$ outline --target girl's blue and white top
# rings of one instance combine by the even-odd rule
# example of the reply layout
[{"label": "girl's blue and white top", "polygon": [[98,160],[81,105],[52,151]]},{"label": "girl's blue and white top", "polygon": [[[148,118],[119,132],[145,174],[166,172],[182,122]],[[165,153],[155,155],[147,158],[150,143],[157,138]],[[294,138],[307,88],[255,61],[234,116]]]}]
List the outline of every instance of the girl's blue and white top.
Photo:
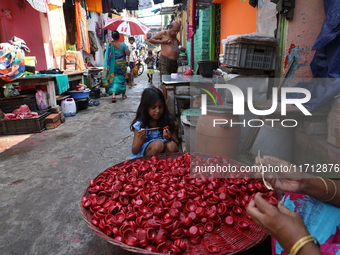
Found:
[{"label": "girl's blue and white top", "polygon": [[[161,129],[157,130],[152,130],[146,131],[146,138],[138,154],[133,154],[132,152],[132,158],[134,158],[144,156],[145,151],[147,146],[153,141],[158,140],[160,140],[164,142],[167,142],[167,140],[163,139],[163,130]],[[142,121],[138,121],[137,122],[133,124],[134,129],[138,131],[141,130]],[[151,127],[145,126],[144,129],[147,129]]]}]

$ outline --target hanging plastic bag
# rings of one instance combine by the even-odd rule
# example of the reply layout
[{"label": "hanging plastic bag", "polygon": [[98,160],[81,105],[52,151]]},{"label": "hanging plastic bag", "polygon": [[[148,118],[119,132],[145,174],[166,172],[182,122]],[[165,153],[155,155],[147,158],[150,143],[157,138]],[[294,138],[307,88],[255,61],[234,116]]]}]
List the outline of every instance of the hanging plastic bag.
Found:
[{"label": "hanging plastic bag", "polygon": [[48,109],[48,106],[46,98],[46,93],[44,91],[40,90],[38,90],[35,95],[38,108],[41,110],[45,110]]}]

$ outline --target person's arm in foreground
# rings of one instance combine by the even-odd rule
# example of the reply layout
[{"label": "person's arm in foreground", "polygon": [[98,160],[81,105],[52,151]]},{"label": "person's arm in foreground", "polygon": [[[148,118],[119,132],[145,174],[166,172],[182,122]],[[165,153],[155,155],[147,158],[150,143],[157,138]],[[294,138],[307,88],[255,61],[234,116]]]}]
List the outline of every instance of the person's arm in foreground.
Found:
[{"label": "person's arm in foreground", "polygon": [[[288,252],[290,252],[295,243],[299,241],[302,238],[310,235],[301,217],[296,213],[287,208],[280,202],[277,207],[273,206],[263,199],[260,193],[257,193],[254,198],[249,204],[247,208],[248,213],[257,224],[264,228],[266,232],[276,239],[284,249]],[[313,242],[309,242],[304,245],[300,249],[297,254],[300,255],[322,255],[322,254],[318,246]]]},{"label": "person's arm in foreground", "polygon": [[[254,221],[266,230],[270,235],[274,237],[287,252],[291,252],[293,245],[304,237],[310,235],[301,217],[296,213],[287,208],[280,202],[277,208],[270,204],[261,197],[261,194],[256,194],[253,201],[250,202],[247,211]],[[277,173],[265,173],[266,180],[276,189],[287,192],[306,194],[319,200],[330,203],[339,207],[339,196],[338,191],[339,181],[334,181],[327,179],[317,178],[308,174],[299,171],[293,172],[286,172],[282,171]],[[293,169],[292,164],[288,162],[275,157],[265,156],[261,160],[263,166],[273,166],[286,167],[286,169]],[[321,254],[320,250],[314,242],[307,242],[296,254],[301,255],[307,254],[310,255],[317,255]],[[258,156],[255,161],[256,165],[260,165]]]},{"label": "person's arm in foreground", "polygon": [[[336,180],[324,179],[301,172],[297,170],[296,172],[287,172],[281,171],[276,174],[270,173],[265,174],[266,179],[274,188],[282,191],[289,192],[304,194],[308,195],[317,199],[334,205],[340,208],[340,181]],[[276,157],[269,156],[265,156],[260,160],[264,166],[285,166],[289,169],[294,169],[289,162],[280,159]],[[259,161],[256,157],[255,163],[259,166]]]}]

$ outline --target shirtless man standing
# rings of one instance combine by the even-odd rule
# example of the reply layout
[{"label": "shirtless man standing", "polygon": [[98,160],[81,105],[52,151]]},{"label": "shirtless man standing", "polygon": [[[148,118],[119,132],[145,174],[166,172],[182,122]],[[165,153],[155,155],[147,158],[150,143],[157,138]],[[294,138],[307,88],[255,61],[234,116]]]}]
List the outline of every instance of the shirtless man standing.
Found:
[{"label": "shirtless man standing", "polygon": [[180,44],[179,40],[177,39],[177,35],[179,32],[181,27],[180,23],[175,21],[168,26],[168,30],[166,30],[159,32],[155,35],[149,39],[149,42],[153,44],[161,44],[161,53],[159,58],[160,72],[160,78],[163,75],[169,75],[172,73],[177,73],[178,65],[177,61],[179,56],[179,51],[186,51]]}]

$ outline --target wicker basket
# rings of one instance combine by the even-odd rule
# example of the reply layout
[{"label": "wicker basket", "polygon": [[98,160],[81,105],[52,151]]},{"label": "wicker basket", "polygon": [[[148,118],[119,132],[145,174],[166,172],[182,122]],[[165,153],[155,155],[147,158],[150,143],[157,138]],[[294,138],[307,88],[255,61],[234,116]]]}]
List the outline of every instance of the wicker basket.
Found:
[{"label": "wicker basket", "polygon": [[[188,249],[181,254],[191,254],[200,255],[207,254],[206,246],[210,245],[214,245],[220,248],[218,255],[232,255],[244,251],[264,241],[267,236],[264,230],[251,220],[244,215],[239,218],[239,220],[243,220],[248,222],[249,228],[247,231],[241,230],[236,225],[233,229],[221,223],[213,232],[204,234],[201,244],[195,246],[187,241]],[[105,239],[110,243],[128,251],[140,254],[148,254],[153,255],[160,254],[162,253],[150,252],[141,248],[133,247],[115,240],[111,237],[106,235],[102,230],[91,223],[91,215],[88,209],[84,208],[82,205],[82,201],[80,201],[80,208],[81,214],[84,220],[89,227],[91,229],[99,236]],[[169,154],[163,154],[157,155],[157,159],[175,158],[184,154],[185,153],[171,153]],[[147,160],[151,158],[151,156],[146,156],[129,160],[131,162],[137,160]],[[82,197],[90,195],[89,194],[88,190],[90,186],[83,192]],[[236,161],[230,160],[231,163],[236,164],[242,164]],[[115,166],[119,167],[123,165],[123,162],[116,165]],[[203,156],[210,157],[210,155],[202,154],[198,155]],[[100,174],[93,180],[95,180],[102,174]]]}]

